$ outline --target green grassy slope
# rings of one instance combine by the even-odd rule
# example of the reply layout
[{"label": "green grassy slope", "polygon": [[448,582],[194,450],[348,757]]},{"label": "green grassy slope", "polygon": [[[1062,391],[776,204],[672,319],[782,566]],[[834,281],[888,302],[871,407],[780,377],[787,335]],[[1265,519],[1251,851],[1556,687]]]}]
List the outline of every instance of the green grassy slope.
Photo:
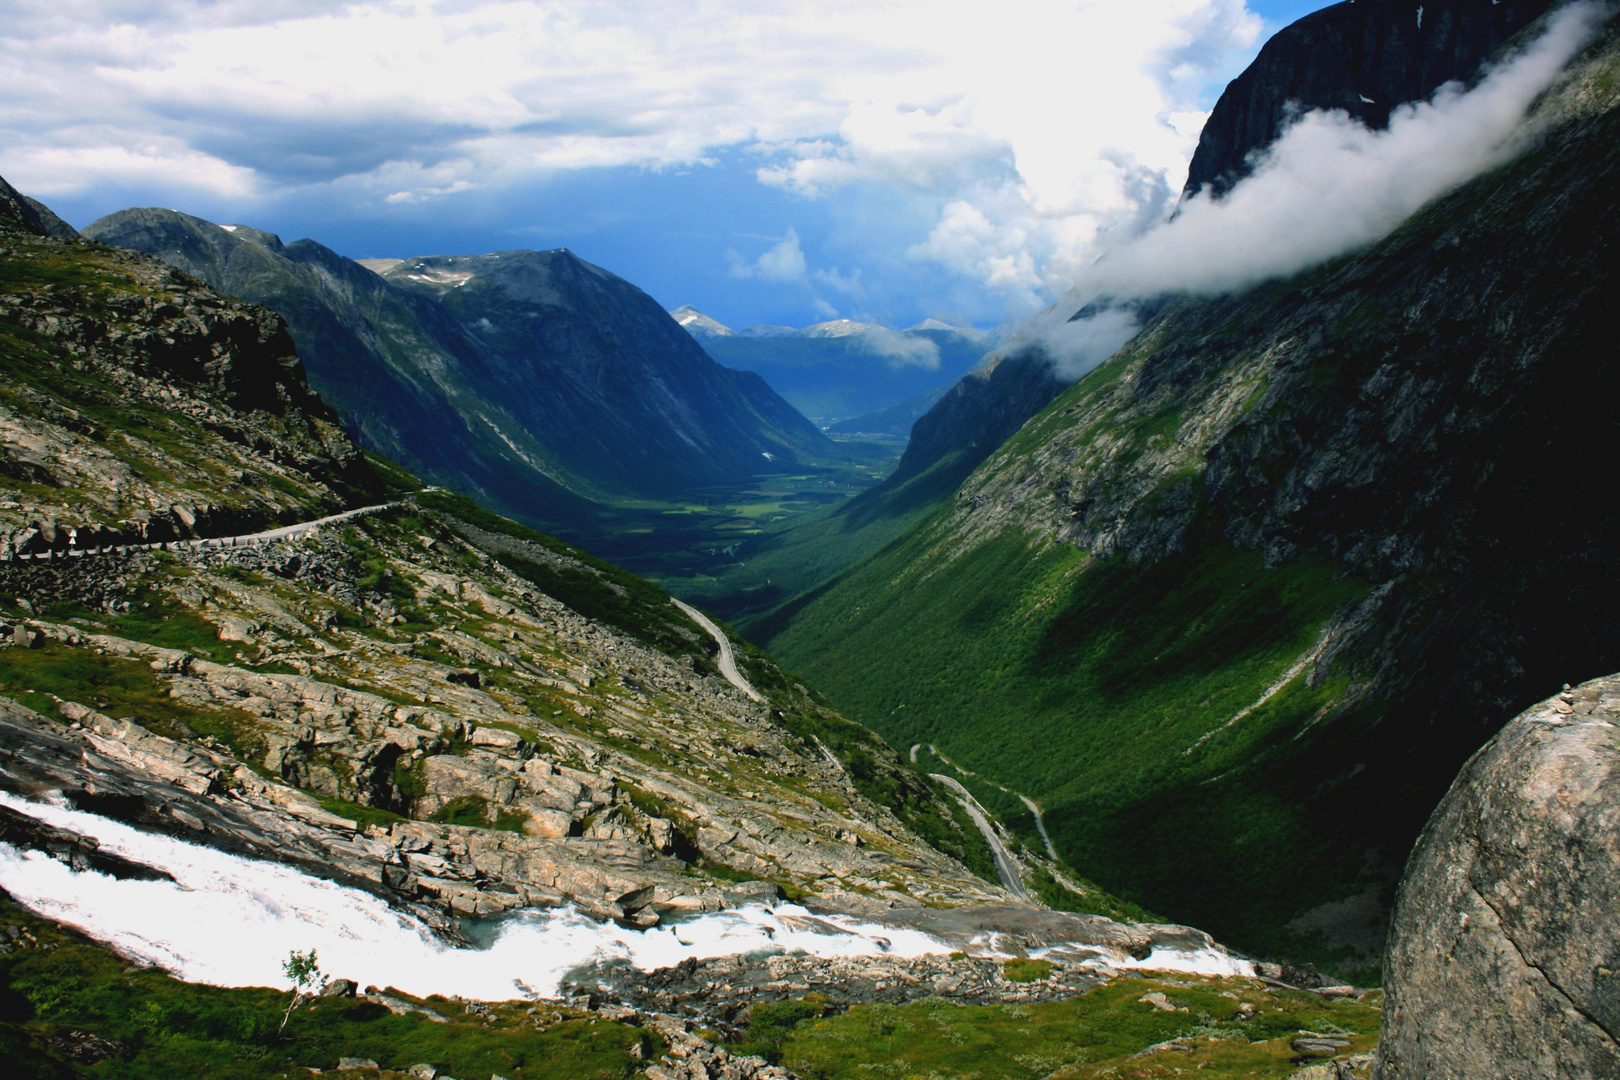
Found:
[{"label": "green grassy slope", "polygon": [[[1436,202],[1371,250],[1235,297],[1171,302],[1113,359],[1061,394],[917,525],[869,559],[752,628],[757,638],[820,686],[841,709],[902,745],[928,741],[965,766],[1040,801],[1061,856],[1107,889],[1253,949],[1350,962],[1376,956],[1378,931],[1320,906],[1367,892],[1385,897],[1416,832],[1463,759],[1507,717],[1548,689],[1620,666],[1620,623],[1602,597],[1620,594],[1620,523],[1607,493],[1620,474],[1607,404],[1615,390],[1611,186],[1620,175],[1619,49],[1612,31],[1541,106],[1550,134],[1531,153]],[[974,790],[1036,844],[1032,820],[1012,797],[983,782]]]}]

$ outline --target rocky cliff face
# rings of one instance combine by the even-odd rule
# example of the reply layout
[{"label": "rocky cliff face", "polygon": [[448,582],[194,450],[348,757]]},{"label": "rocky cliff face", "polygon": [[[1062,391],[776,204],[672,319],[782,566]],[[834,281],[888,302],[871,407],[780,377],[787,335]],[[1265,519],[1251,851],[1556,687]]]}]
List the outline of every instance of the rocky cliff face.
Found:
[{"label": "rocky cliff face", "polygon": [[218,530],[239,531],[334,511],[377,496],[384,486],[308,384],[284,322],[266,308],[230,299],[156,261],[69,239],[57,239],[25,201],[0,201],[14,227],[0,236],[0,360],[8,379],[0,394],[0,468],[11,488],[0,509],[11,549],[40,550],[145,539],[164,540]]},{"label": "rocky cliff face", "polygon": [[1182,197],[1205,191],[1218,198],[1249,173],[1251,157],[1271,144],[1293,116],[1319,109],[1339,110],[1375,129],[1387,128],[1391,112],[1400,104],[1427,99],[1448,80],[1467,81],[1508,39],[1552,7],[1550,0],[1349,0],[1306,16],[1273,35],[1250,66],[1224,90],[1202,130]]},{"label": "rocky cliff face", "polygon": [[1613,917],[1620,889],[1620,677],[1598,678],[1534,706],[1507,724],[1464,768],[1422,833],[1400,886],[1386,962],[1385,1020],[1376,1075],[1384,1080],[1444,1080],[1494,1076],[1533,1080],[1595,1080],[1620,1074],[1620,926]]},{"label": "rocky cliff face", "polygon": [[380,275],[308,239],[283,245],[277,236],[242,226],[224,227],[168,210],[126,210],[92,223],[85,235],[156,256],[227,291],[265,304],[285,316],[317,390],[342,412],[363,443],[436,482],[470,492],[533,520],[576,522],[598,501],[736,482],[751,475],[793,468],[802,457],[832,450],[832,444],[755,376],[720,368],[654,301],[630,284],[563,251],[379,262]]},{"label": "rocky cliff face", "polygon": [[1058,847],[1105,883],[1240,940],[1256,941],[1264,923],[1375,955],[1384,876],[1441,794],[1442,779],[1542,685],[1620,667],[1620,626],[1604,597],[1620,593],[1620,525],[1604,493],[1620,478],[1604,405],[1615,375],[1608,194],[1620,174],[1614,32],[1543,103],[1546,141],[1522,160],[1431,205],[1386,242],[1310,274],[1229,298],[1174,303],[1113,359],[1068,390],[987,459],[935,519],[810,601],[771,646],[898,743],[932,741],[1041,801]]}]

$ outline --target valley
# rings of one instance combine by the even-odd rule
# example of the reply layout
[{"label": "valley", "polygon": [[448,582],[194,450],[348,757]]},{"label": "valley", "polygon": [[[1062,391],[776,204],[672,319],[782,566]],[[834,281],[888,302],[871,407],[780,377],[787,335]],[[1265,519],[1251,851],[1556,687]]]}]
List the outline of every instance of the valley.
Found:
[{"label": "valley", "polygon": [[[1381,917],[1410,842],[1457,769],[1492,730],[1548,686],[1589,678],[1620,663],[1607,605],[1589,606],[1581,597],[1614,594],[1614,522],[1593,502],[1612,480],[1614,456],[1591,438],[1609,422],[1591,395],[1610,370],[1595,360],[1611,335],[1602,203],[1613,165],[1612,31],[1538,105],[1544,133],[1532,152],[1433,203],[1384,242],[1302,275],[1224,297],[1165,300],[1130,344],[1054,398],[882,550],[749,628],[764,644],[897,746],[929,741],[971,769],[1040,801],[1058,853],[1114,893],[1262,951],[1281,950],[1343,965],[1377,963]],[[978,798],[1039,845],[1026,808],[992,783],[970,784]]]},{"label": "valley", "polygon": [[[964,73],[957,105],[857,108],[841,127],[757,128],[746,153],[639,162],[636,182],[700,193],[702,179],[743,167],[722,236],[700,197],[659,237],[634,199],[563,232],[547,222],[602,143],[572,142],[513,226],[457,233],[455,208],[497,206],[513,174],[469,165],[595,122],[562,112],[365,176],[389,247],[482,252],[361,259],[370,218],[334,225],[349,251],[158,207],[99,213],[82,231],[0,179],[0,1054],[23,1079],[339,1076],[352,1080],[871,1080],[1239,1077],[1302,1080],[1599,1080],[1620,1070],[1614,903],[1620,902],[1620,535],[1613,190],[1620,184],[1620,16],[1587,0],[1336,3],[1248,45],[1263,23],[1243,3],[1142,69],[1165,103],[1219,40],[1242,43],[1249,66],[1192,112],[1153,114],[1167,166],[1110,149],[1063,197],[1042,184],[1094,151],[1036,160],[1026,133],[988,139]],[[710,244],[713,266],[629,260],[659,278],[661,298],[565,245],[599,235],[610,254]],[[673,112],[746,97],[714,85],[657,102],[624,83],[643,109],[614,136],[642,138]],[[996,283],[1015,318],[988,332],[945,312],[988,310],[962,274]],[[196,205],[256,209],[302,229],[292,188]],[[762,219],[754,186],[829,216],[800,225]],[[317,170],[342,139],[321,131],[281,167]],[[530,91],[472,81],[496,108],[521,116]],[[578,50],[595,33],[558,18],[544,32]],[[477,39],[497,13],[475,2],[455,33]],[[919,313],[895,299],[897,280],[937,292]],[[857,266],[859,245],[914,238]],[[977,165],[942,152],[971,134]],[[629,43],[621,11],[600,25]]]}]

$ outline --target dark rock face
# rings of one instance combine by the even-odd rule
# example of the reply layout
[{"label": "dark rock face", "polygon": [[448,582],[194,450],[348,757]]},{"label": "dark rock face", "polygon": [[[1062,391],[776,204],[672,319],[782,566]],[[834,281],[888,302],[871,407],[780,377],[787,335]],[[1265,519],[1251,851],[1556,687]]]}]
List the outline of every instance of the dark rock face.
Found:
[{"label": "dark rock face", "polygon": [[1594,1080],[1620,1075],[1620,841],[1620,675],[1597,679],[1533,707],[1513,720],[1467,764],[1428,824],[1410,859],[1398,898],[1385,969],[1386,1012],[1376,1076],[1388,1080],[1512,1077],[1516,1080]]},{"label": "dark rock face", "polygon": [[1028,348],[966,375],[915,423],[901,464],[889,482],[891,487],[923,473],[953,455],[951,487],[963,479],[994,450],[1064,389],[1042,352]]},{"label": "dark rock face", "polygon": [[80,234],[70,225],[59,217],[43,203],[31,197],[24,196],[24,202],[33,210],[44,234],[59,240],[72,240],[81,239]]},{"label": "dark rock face", "polygon": [[[1364,871],[1404,852],[1462,761],[1547,686],[1620,668],[1620,523],[1610,494],[1620,473],[1609,403],[1616,383],[1612,190],[1620,174],[1620,101],[1610,76],[1620,40],[1613,25],[1541,106],[1546,139],[1535,151],[1433,203],[1385,241],[1309,273],[1230,297],[1176,300],[1105,366],[1070,388],[978,467],[946,510],[806,602],[771,645],[851,712],[867,717],[899,746],[940,735],[904,718],[959,707],[1023,759],[1103,770],[1065,700],[1081,693],[1066,674],[1138,618],[1110,596],[1147,598],[1212,582],[1189,557],[1248,552],[1267,573],[1324,564],[1355,589],[1334,612],[1300,618],[1287,682],[1321,696],[1240,755],[1234,747],[1259,693],[1164,749],[1165,766],[1187,771],[1148,794],[1100,795],[1134,764],[1121,753],[1098,782],[1026,793],[1043,801],[1056,844],[1101,883],[1234,941],[1254,941],[1254,864],[1226,820],[1250,821],[1254,805],[1285,806],[1319,853],[1266,872],[1299,897],[1280,924],[1383,883]],[[1038,568],[1019,578],[989,545],[1008,533],[1028,538],[1034,568],[1043,543],[1065,542],[1097,559],[1056,594],[1075,614],[982,665],[972,652],[918,652],[892,666],[873,642],[949,640],[979,591],[995,600],[1035,593]],[[1122,702],[1143,702],[1171,680],[1148,649],[1113,684]],[[1210,641],[1174,670],[1178,678],[1234,668],[1224,642]],[[1233,609],[1268,613],[1245,583],[1232,585]],[[1159,715],[1194,716],[1203,694]],[[1022,632],[1009,614],[982,634]],[[983,757],[1017,775],[1013,752]],[[1020,676],[983,690],[997,666]]]},{"label": "dark rock face", "polygon": [[32,206],[32,202],[0,177],[0,232],[21,232],[37,236],[45,236],[49,233]]},{"label": "dark rock face", "polygon": [[385,278],[396,287],[435,299],[487,349],[492,399],[525,428],[540,431],[554,454],[567,455],[599,483],[650,493],[774,470],[773,461],[825,443],[826,439],[755,375],[722,368],[650,297],[632,284],[563,250],[503,252],[476,256],[415,258],[387,270]]},{"label": "dark rock face", "polygon": [[1219,197],[1250,172],[1250,156],[1272,144],[1291,117],[1313,110],[1339,109],[1372,128],[1386,128],[1395,106],[1427,98],[1449,80],[1468,80],[1509,38],[1552,7],[1548,0],[1350,0],[1311,14],[1283,29],[1267,42],[1253,63],[1224,90],[1202,131],[1182,197],[1187,198],[1205,189]]}]

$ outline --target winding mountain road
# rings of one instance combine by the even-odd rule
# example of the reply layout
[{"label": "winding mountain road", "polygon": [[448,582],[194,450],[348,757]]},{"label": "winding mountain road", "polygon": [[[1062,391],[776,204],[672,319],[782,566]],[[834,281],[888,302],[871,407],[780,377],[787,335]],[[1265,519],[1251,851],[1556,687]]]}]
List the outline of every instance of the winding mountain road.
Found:
[{"label": "winding mountain road", "polygon": [[1057,862],[1059,857],[1045,826],[1042,811],[1037,803],[1023,794],[1016,794],[1022,803],[1031,811],[1037,828],[1050,858]]},{"label": "winding mountain road", "polygon": [[765,702],[764,697],[757,692],[737,668],[732,646],[728,638],[718,626],[695,608],[678,599],[672,598],[674,604],[709,633],[719,645],[718,667],[725,679],[755,702]]},{"label": "winding mountain road", "polygon": [[998,874],[1004,886],[1018,899],[1027,903],[1034,903],[1034,899],[1023,882],[1017,861],[1001,840],[989,820],[988,816],[965,786],[949,776],[935,773],[930,775],[956,793],[959,801],[984,836],[992,852]]},{"label": "winding mountain road", "polygon": [[275,542],[299,538],[322,527],[401,506],[400,502],[394,501],[352,509],[317,519],[253,533],[230,536],[186,539],[85,548],[71,546],[64,550],[33,553],[0,552],[0,560],[16,559],[22,561],[78,558],[90,555],[110,554],[136,550],[214,547],[235,547],[264,542]]}]

